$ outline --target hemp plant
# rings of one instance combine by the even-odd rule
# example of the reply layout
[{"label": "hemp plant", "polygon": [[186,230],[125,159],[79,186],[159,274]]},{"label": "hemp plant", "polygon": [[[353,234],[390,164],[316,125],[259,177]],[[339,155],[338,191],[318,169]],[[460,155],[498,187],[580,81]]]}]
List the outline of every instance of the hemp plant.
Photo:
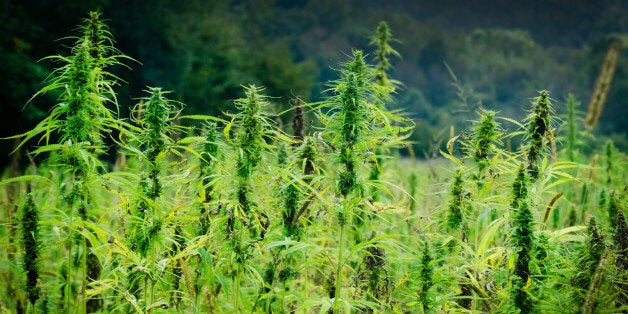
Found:
[{"label": "hemp plant", "polygon": [[494,111],[480,111],[480,120],[474,128],[473,133],[473,137],[470,144],[469,151],[478,169],[477,173],[473,177],[477,184],[478,188],[480,188],[484,185],[486,177],[485,178],[486,171],[491,165],[491,157],[498,152],[496,145],[500,143],[501,132],[499,130],[499,124],[494,120]]},{"label": "hemp plant", "polygon": [[553,139],[552,121],[553,111],[548,92],[544,90],[539,92],[540,95],[533,100],[533,109],[527,118],[526,138],[529,140],[529,144],[527,145],[526,152],[528,163],[528,173],[533,181],[537,179],[539,175],[539,169],[538,164],[539,160],[543,159]]},{"label": "hemp plant", "polygon": [[286,186],[286,190],[284,222],[285,234],[288,236],[296,235],[298,239],[302,232],[301,228],[303,224],[298,220],[305,215],[313,201],[313,196],[309,195],[307,200],[303,200],[304,194],[296,184],[299,178],[304,186],[309,186],[317,173],[317,165],[316,167],[318,153],[316,148],[313,143],[314,140],[310,137],[303,137],[300,145],[295,149],[297,172],[300,175],[295,175],[295,180],[291,183],[292,187]]},{"label": "hemp plant", "polygon": [[454,230],[458,230],[463,223],[464,217],[463,213],[465,209],[465,206],[467,203],[464,187],[464,182],[461,170],[457,170],[455,175],[451,183],[450,192],[449,190],[450,198],[448,204],[448,208],[447,223],[448,227]]},{"label": "hemp plant", "polygon": [[606,250],[606,246],[603,234],[600,231],[597,226],[595,218],[591,217],[588,224],[585,239],[585,247],[579,258],[577,265],[578,272],[572,279],[572,285],[580,291],[576,295],[576,303],[582,303],[585,301],[585,296],[589,289],[595,275],[598,270],[598,264]]},{"label": "hemp plant", "polygon": [[[306,192],[316,173],[317,151],[313,144],[313,139],[309,137],[304,137],[300,146],[295,149],[293,161],[288,164],[292,167],[298,166],[297,171],[289,171],[287,182],[282,191],[284,202],[284,210],[282,215],[284,230],[284,234],[289,237],[293,237],[298,240],[301,236],[303,232],[303,225],[299,218],[305,216],[313,200],[312,195],[308,196]],[[308,199],[304,199],[307,195]]]},{"label": "hemp plant", "polygon": [[371,160],[374,150],[379,146],[393,147],[401,144],[406,135],[401,135],[411,129],[407,120],[376,105],[381,99],[377,92],[378,88],[374,82],[374,70],[365,63],[363,52],[354,50],[351,60],[343,65],[340,79],[333,81],[329,90],[333,95],[320,106],[326,111],[317,115],[326,129],[323,140],[332,148],[339,169],[336,183],[338,196],[341,200],[339,205],[335,207],[339,231],[338,250],[334,281],[335,308],[347,300],[342,299],[342,270],[350,257],[344,256],[347,223],[352,221],[355,230],[356,242],[361,242],[361,237],[368,232],[363,224],[372,220],[370,213],[365,212],[367,208],[364,183],[362,176],[363,160]]},{"label": "hemp plant", "polygon": [[337,213],[340,232],[338,243],[337,263],[335,277],[335,300],[342,300],[342,271],[345,262],[344,257],[345,226],[353,217],[353,207],[355,203],[353,196],[363,196],[363,187],[359,177],[359,156],[364,150],[364,132],[366,128],[367,116],[368,87],[372,76],[366,65],[361,51],[353,51],[353,59],[347,63],[341,73],[342,77],[333,89],[337,94],[332,100],[332,108],[336,110],[331,117],[332,127],[336,132],[334,142],[337,146],[338,161],[341,167],[338,179],[337,187],[338,191],[343,198],[341,207]]},{"label": "hemp plant", "polygon": [[[381,21],[378,26],[375,33],[372,37],[370,43],[376,47],[376,63],[374,71],[374,79],[375,92],[379,99],[375,104],[383,110],[385,106],[385,102],[390,100],[392,92],[394,93],[399,82],[389,78],[387,73],[392,67],[390,63],[390,56],[400,57],[399,53],[389,44],[394,41],[390,29],[385,21]],[[369,181],[374,182],[378,181],[382,172],[383,162],[384,160],[381,155],[386,150],[379,146],[375,151],[371,163],[371,169],[369,175]],[[377,186],[373,186],[370,193],[373,200],[378,200],[379,195]]]},{"label": "hemp plant", "polygon": [[[282,215],[284,230],[284,234],[289,237],[294,237],[299,240],[302,231],[301,224],[298,219],[304,215],[312,200],[302,201],[303,195],[301,183],[308,185],[311,181],[315,171],[316,150],[312,143],[312,139],[304,135],[304,117],[303,106],[297,98],[294,108],[295,112],[292,122],[293,136],[293,152],[294,160],[288,164],[292,167],[299,166],[298,171],[288,171],[287,185],[282,189],[282,193],[284,200],[284,210]],[[300,173],[301,174],[292,175],[292,173]]]},{"label": "hemp plant", "polygon": [[208,209],[214,197],[213,176],[216,172],[216,165],[219,151],[218,148],[218,143],[217,126],[215,122],[207,122],[205,132],[205,137],[202,149],[200,163],[200,175],[202,187],[199,196],[200,202],[199,235],[207,234],[210,222],[210,214]]},{"label": "hemp plant", "polygon": [[[125,147],[137,157],[139,167],[137,188],[131,190],[131,222],[128,231],[128,237],[131,249],[137,253],[142,260],[148,267],[141,265],[131,265],[128,279],[128,289],[131,296],[138,297],[141,291],[140,282],[144,283],[144,296],[145,310],[151,306],[153,297],[154,286],[158,279],[157,271],[154,267],[159,257],[159,242],[167,226],[162,197],[164,195],[163,170],[168,163],[167,158],[169,151],[173,151],[174,142],[170,136],[177,130],[173,121],[180,111],[176,103],[165,96],[170,92],[164,91],[158,87],[149,87],[144,91],[150,95],[139,99],[139,103],[133,108],[131,120],[136,126],[130,127],[132,132],[124,132],[129,138],[129,144]],[[178,245],[174,245],[169,253],[175,255]],[[177,234],[177,226],[175,226],[175,238],[173,242],[178,243]],[[176,287],[179,281],[176,276],[172,285]],[[176,274],[176,269],[172,271]]]},{"label": "hemp plant", "polygon": [[301,193],[297,185],[297,180],[290,180],[287,184],[282,190],[282,194],[284,201],[284,210],[282,214],[284,229],[284,234],[289,237],[293,237],[299,239],[300,235],[302,231],[298,222],[298,217],[300,210],[300,206]]},{"label": "hemp plant", "polygon": [[[233,101],[239,113],[232,115],[232,120],[227,126],[227,130],[235,127],[235,137],[233,141],[229,138],[236,151],[235,179],[236,181],[232,204],[227,223],[226,229],[234,271],[234,307],[237,312],[240,307],[240,294],[241,274],[250,267],[247,263],[251,256],[251,247],[254,242],[263,239],[270,222],[266,213],[257,210],[251,186],[251,182],[258,166],[262,160],[262,153],[268,146],[265,139],[271,135],[270,123],[265,109],[269,106],[266,96],[260,94],[264,89],[251,85],[244,88],[245,97]],[[250,240],[247,236],[246,227],[250,232]],[[224,134],[228,135],[228,130]]]},{"label": "hemp plant", "polygon": [[[252,199],[250,189],[250,181],[257,167],[262,159],[262,153],[266,146],[265,138],[270,135],[270,124],[267,113],[264,111],[268,105],[267,97],[261,94],[263,89],[252,85],[244,88],[245,98],[236,99],[234,103],[239,112],[233,116],[229,128],[236,127],[236,132],[234,141],[232,142],[237,151],[236,164],[236,176],[237,182],[235,196],[237,200],[234,215],[237,218],[252,222],[259,219],[258,215],[265,215],[262,213],[257,213],[254,208],[255,204]],[[230,223],[234,223],[232,219]]]},{"label": "hemp plant", "polygon": [[615,285],[618,292],[618,296],[616,302],[616,307],[624,307],[628,306],[628,228],[623,211],[620,211],[617,216],[617,226],[615,234],[613,238],[613,245],[616,253],[615,266],[617,268],[618,278],[616,281]]},{"label": "hemp plant", "polygon": [[38,265],[38,259],[40,255],[40,251],[41,239],[39,231],[39,212],[34,203],[33,196],[30,192],[26,197],[21,209],[22,214],[21,218],[22,228],[22,246],[24,250],[23,265],[26,272],[26,278],[25,291],[33,309],[37,300],[42,299],[41,294],[41,289],[38,284],[40,273]]},{"label": "hemp plant", "polygon": [[[66,279],[64,295],[66,309],[72,310],[75,297],[71,288],[74,276],[73,261],[75,255],[81,257],[81,299],[79,305],[83,307],[90,306],[90,310],[97,310],[99,306],[86,304],[85,294],[88,280],[96,280],[100,271],[97,259],[87,251],[92,246],[87,239],[82,238],[81,251],[74,252],[75,212],[82,222],[90,220],[90,209],[94,206],[92,196],[92,181],[98,179],[98,171],[103,168],[97,156],[104,151],[103,134],[121,128],[110,107],[117,108],[117,101],[113,88],[116,84],[117,78],[106,70],[107,66],[122,65],[120,59],[129,59],[112,46],[113,41],[106,25],[100,21],[100,14],[92,11],[89,18],[84,20],[80,29],[82,33],[76,40],[69,56],[56,55],[45,58],[62,64],[44,81],[46,85],[33,96],[29,102],[38,96],[54,91],[59,91],[58,102],[51,110],[49,115],[31,130],[15,137],[23,137],[19,147],[31,139],[38,138],[45,143],[32,153],[51,153],[58,163],[68,170],[69,176],[66,184],[71,188],[63,197],[67,211],[68,221],[66,225],[68,234]],[[51,138],[57,138],[58,143],[51,143]],[[87,269],[87,259],[90,259],[90,270]]]},{"label": "hemp plant", "polygon": [[576,141],[576,109],[580,103],[576,101],[575,96],[570,93],[567,100],[567,137],[566,142],[567,156],[569,161],[573,162],[575,161]]},{"label": "hemp plant", "polygon": [[378,25],[375,33],[371,38],[371,44],[377,46],[376,55],[377,63],[375,67],[375,83],[379,86],[385,88],[384,91],[388,94],[395,92],[395,88],[400,82],[389,79],[387,73],[392,67],[390,63],[390,56],[400,57],[400,54],[389,44],[396,40],[392,37],[392,33],[388,25],[385,21],[381,21]]},{"label": "hemp plant", "polygon": [[425,242],[421,258],[419,262],[419,267],[420,289],[417,294],[419,294],[419,299],[422,306],[424,310],[430,310],[432,301],[432,296],[430,290],[434,285],[434,258],[430,250],[430,246],[428,242]]},{"label": "hemp plant", "polygon": [[510,236],[516,258],[514,268],[514,278],[512,284],[511,296],[515,306],[522,313],[529,313],[534,311],[534,303],[529,295],[531,278],[530,263],[535,244],[535,239],[533,227],[534,217],[529,207],[528,190],[528,180],[523,163],[519,168],[515,179],[512,186],[512,200],[510,205],[512,212],[512,220],[511,225],[513,229]]},{"label": "hemp plant", "polygon": [[161,177],[165,154],[168,148],[173,144],[170,135],[174,132],[173,123],[174,116],[179,113],[173,101],[166,98],[167,92],[158,87],[149,87],[146,91],[150,95],[140,99],[140,103],[134,108],[132,120],[137,124],[139,134],[133,137],[135,148],[130,148],[138,154],[143,171],[140,175],[139,186],[141,190],[137,198],[134,213],[136,221],[132,232],[133,246],[142,257],[146,256],[162,226],[162,219],[160,209],[155,207],[155,201],[162,195],[163,185]]}]

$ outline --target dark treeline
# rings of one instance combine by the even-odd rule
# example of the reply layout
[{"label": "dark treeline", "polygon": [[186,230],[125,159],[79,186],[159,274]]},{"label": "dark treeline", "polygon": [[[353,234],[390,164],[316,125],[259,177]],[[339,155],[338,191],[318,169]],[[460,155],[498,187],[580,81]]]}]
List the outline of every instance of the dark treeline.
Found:
[{"label": "dark treeline", "polygon": [[[25,105],[54,67],[54,63],[40,59],[51,54],[67,55],[75,26],[94,8],[102,12],[121,52],[140,62],[126,61],[130,69],[119,67],[113,71],[123,80],[117,87],[122,117],[128,117],[128,109],[147,86],[159,86],[173,91],[173,98],[185,103],[185,113],[219,114],[233,109],[231,100],[240,97],[241,85],[255,84],[265,86],[278,112],[289,108],[290,100],[297,96],[309,102],[320,99],[328,81],[336,78],[335,68],[348,58],[352,47],[372,51],[369,38],[379,21],[386,20],[398,42],[392,43],[402,58],[394,58],[391,77],[404,83],[396,95],[395,107],[404,108],[418,124],[413,137],[417,156],[424,156],[446,142],[452,129],[456,133],[463,130],[479,104],[514,118],[524,117],[530,99],[538,90],[548,89],[555,100],[558,113],[564,114],[567,94],[574,94],[581,104],[578,110],[585,111],[606,50],[614,40],[626,43],[628,3],[620,0],[584,1],[522,1],[515,3],[494,0],[474,1],[392,1],[386,4],[375,1],[296,0],[234,1],[120,1],[17,1],[1,0],[0,15],[0,136],[4,137],[28,130],[43,117],[55,101],[55,95],[40,97]],[[624,100],[628,97],[628,53],[623,49],[596,133],[614,139],[618,147],[626,148],[628,115]],[[7,156],[11,145],[2,146],[2,156]]]}]

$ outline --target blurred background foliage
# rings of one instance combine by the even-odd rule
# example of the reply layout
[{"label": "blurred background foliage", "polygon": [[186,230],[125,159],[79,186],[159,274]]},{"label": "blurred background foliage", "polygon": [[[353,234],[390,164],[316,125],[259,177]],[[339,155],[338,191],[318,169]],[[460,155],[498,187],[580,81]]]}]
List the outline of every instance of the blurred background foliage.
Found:
[{"label": "blurred background foliage", "polygon": [[[307,101],[322,100],[327,82],[336,78],[336,69],[353,48],[373,51],[368,39],[380,20],[387,20],[398,42],[392,44],[402,57],[393,59],[394,70],[389,74],[404,84],[396,96],[395,108],[404,108],[418,125],[412,137],[417,157],[429,156],[449,138],[451,131],[456,133],[466,128],[478,105],[498,111],[499,115],[519,119],[525,115],[531,98],[541,89],[550,90],[559,114],[565,114],[567,94],[572,93],[581,101],[580,112],[585,110],[606,51],[614,40],[628,46],[628,2],[619,0],[573,1],[560,0],[511,2],[496,0],[461,1],[451,0],[382,1],[370,0],[273,0],[247,1],[207,0],[171,1],[99,0],[70,1],[0,0],[0,137],[10,136],[32,128],[54,104],[54,94],[39,98],[25,105],[56,64],[39,59],[56,54],[67,55],[74,28],[92,10],[101,10],[121,51],[140,63],[127,62],[131,69],[120,67],[113,70],[123,81],[117,88],[122,117],[128,117],[128,109],[146,86],[158,86],[174,91],[173,97],[186,104],[184,114],[199,113],[217,115],[233,110],[231,100],[241,97],[241,85],[255,84],[265,86],[278,112],[287,109],[292,98],[299,97]],[[605,107],[595,132],[598,136],[612,138],[620,149],[627,149],[628,49],[623,49]],[[12,147],[1,145],[4,165]]]}]

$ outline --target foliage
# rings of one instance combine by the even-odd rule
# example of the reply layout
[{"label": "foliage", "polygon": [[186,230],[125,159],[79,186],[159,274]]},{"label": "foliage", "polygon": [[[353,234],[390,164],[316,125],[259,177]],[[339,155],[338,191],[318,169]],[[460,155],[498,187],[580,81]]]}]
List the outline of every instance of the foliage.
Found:
[{"label": "foliage", "polygon": [[[225,118],[200,114],[184,114],[184,106],[159,87],[149,87],[130,112],[130,120],[115,116],[120,81],[104,70],[125,59],[111,44],[106,27],[93,21],[101,16],[91,13],[69,57],[55,57],[63,62],[39,94],[58,89],[58,105],[32,130],[17,136],[22,146],[36,145],[29,169],[20,176],[17,164],[0,183],[0,198],[5,200],[1,219],[9,228],[0,231],[6,249],[0,255],[0,276],[10,283],[0,293],[1,311],[37,311],[158,313],[171,311],[224,313],[239,312],[480,312],[496,313],[539,312],[620,312],[626,309],[625,283],[626,253],[626,154],[613,144],[572,154],[587,142],[559,151],[552,143],[569,140],[550,107],[549,93],[543,90],[533,102],[535,108],[524,123],[495,111],[478,109],[478,118],[464,131],[451,129],[445,152],[436,147],[443,158],[426,161],[398,157],[415,125],[396,106],[390,85],[381,84],[377,75],[388,74],[382,60],[374,66],[367,64],[364,51],[354,49],[319,102],[293,101],[293,132],[288,136],[280,119],[288,113],[258,85],[244,85]],[[474,113],[460,81],[456,81],[469,118]],[[113,149],[117,154],[115,164],[110,164],[102,153]],[[374,162],[381,170],[377,179],[367,180]],[[21,222],[23,251],[14,240]],[[17,220],[16,198],[26,198]],[[515,141],[525,144],[521,150],[507,146]],[[381,23],[377,38],[389,33]],[[571,122],[577,121],[574,97]]]}]

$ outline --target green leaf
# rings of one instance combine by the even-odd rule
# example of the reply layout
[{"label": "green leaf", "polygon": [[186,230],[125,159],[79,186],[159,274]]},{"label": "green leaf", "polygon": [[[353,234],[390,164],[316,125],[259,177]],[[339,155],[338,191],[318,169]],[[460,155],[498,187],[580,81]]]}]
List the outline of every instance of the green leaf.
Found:
[{"label": "green leaf", "polygon": [[463,166],[463,162],[459,159],[452,155],[444,152],[441,149],[440,153],[446,158],[453,162],[457,165]]},{"label": "green leaf", "polygon": [[211,116],[205,115],[185,115],[180,117],[182,119],[200,120],[203,121],[214,121],[222,123],[227,123],[227,121],[223,119]]},{"label": "green leaf", "polygon": [[46,186],[52,186],[53,182],[49,179],[42,176],[36,175],[25,175],[23,176],[8,178],[1,181],[0,182],[0,186],[3,185],[17,182],[38,183],[43,184]]}]

